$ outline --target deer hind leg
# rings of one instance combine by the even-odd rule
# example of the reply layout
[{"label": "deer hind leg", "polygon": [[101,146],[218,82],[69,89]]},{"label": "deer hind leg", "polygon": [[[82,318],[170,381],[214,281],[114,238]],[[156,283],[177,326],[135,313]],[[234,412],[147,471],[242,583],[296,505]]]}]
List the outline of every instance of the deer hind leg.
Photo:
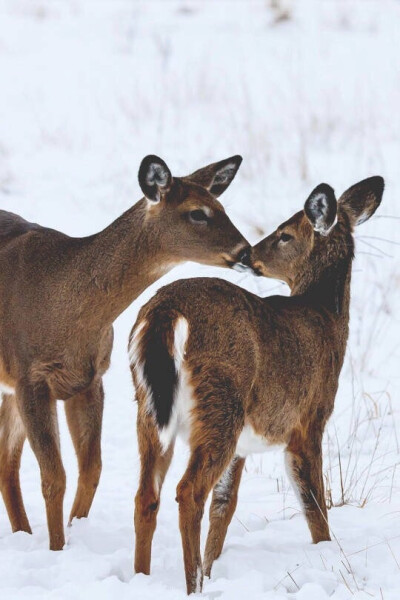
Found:
[{"label": "deer hind leg", "polygon": [[301,502],[312,537],[313,543],[330,540],[325,494],[322,469],[322,433],[313,431],[308,432],[306,436],[302,436],[299,432],[294,431],[286,451],[286,468]]},{"label": "deer hind leg", "polygon": [[238,490],[245,462],[245,459],[238,456],[235,456],[214,488],[211,506],[210,507],[210,522],[204,558],[204,575],[210,576],[213,563],[221,554],[227,531],[237,506]]},{"label": "deer hind leg", "polygon": [[78,462],[79,475],[77,489],[69,519],[69,526],[75,517],[80,518],[88,516],[99,481],[102,467],[101,456],[101,437],[104,397],[102,382],[101,378],[96,378],[89,389],[82,393],[76,395],[65,402],[65,411],[69,429],[74,446]]},{"label": "deer hind leg", "polygon": [[179,519],[183,550],[187,593],[202,592],[203,573],[200,549],[200,531],[205,502],[210,492],[219,480],[234,456],[237,440],[243,425],[243,408],[231,378],[223,372],[219,372],[217,367],[202,373],[202,382],[195,388],[196,406],[193,412],[193,417],[190,444],[191,455],[187,469],[177,488],[177,500],[179,504]]},{"label": "deer hind leg", "polygon": [[228,453],[224,448],[214,449],[210,443],[206,443],[197,448],[192,454],[186,471],[177,488],[177,500],[179,504],[179,522],[182,541],[187,593],[197,593],[202,591],[203,577],[203,571],[200,550],[200,538],[201,522],[204,511],[204,505],[211,490],[223,473],[233,454],[233,449]]},{"label": "deer hind leg", "polygon": [[151,416],[145,414],[139,409],[137,428],[141,467],[139,487],[135,499],[135,510],[134,519],[136,540],[135,545],[135,560],[134,567],[136,573],[143,573],[148,575],[150,573],[152,540],[156,526],[157,518],[160,502],[160,495],[165,476],[172,460],[174,444],[173,442],[163,454],[160,444],[157,429]]},{"label": "deer hind leg", "polygon": [[26,437],[25,428],[22,422],[19,414],[14,395],[4,394],[2,397],[2,403],[0,409],[0,488],[5,504],[13,532],[20,531],[31,533],[31,530],[24,506],[21,492],[19,474],[22,451],[24,442]]},{"label": "deer hind leg", "polygon": [[56,407],[56,402],[51,399],[46,382],[38,382],[33,385],[27,381],[18,382],[16,393],[16,398],[19,411],[26,430],[28,439],[38,461],[41,475],[42,491],[45,502],[51,550],[61,550],[65,543],[63,523],[63,502],[66,482],[65,473],[62,463],[60,451],[58,425]]}]

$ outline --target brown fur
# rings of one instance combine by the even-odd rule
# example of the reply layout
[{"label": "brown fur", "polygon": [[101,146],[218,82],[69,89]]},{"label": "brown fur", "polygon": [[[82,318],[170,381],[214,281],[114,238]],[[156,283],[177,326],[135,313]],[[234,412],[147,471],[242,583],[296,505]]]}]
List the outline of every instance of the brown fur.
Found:
[{"label": "brown fur", "polygon": [[[183,361],[177,372],[188,374],[193,406],[187,404],[190,423],[189,441],[191,454],[188,467],[177,489],[187,589],[188,593],[201,590],[200,524],[207,495],[214,488],[210,514],[210,528],[205,551],[204,572],[209,576],[213,562],[221,552],[227,529],[236,506],[238,490],[244,459],[235,454],[238,439],[246,424],[269,445],[283,444],[286,452],[288,471],[298,491],[314,543],[330,539],[323,483],[321,441],[326,422],[332,412],[348,336],[351,266],[353,255],[353,227],[361,217],[363,210],[367,219],[379,205],[383,189],[382,178],[370,178],[349,189],[337,204],[332,189],[323,184],[314,191],[305,205],[311,216],[300,211],[252,249],[252,263],[260,274],[285,280],[291,287],[291,297],[276,296],[261,298],[222,280],[205,278],[179,281],[163,288],[141,310],[131,335],[136,344],[132,353],[132,370],[138,395],[138,432],[142,469],[135,511],[136,539],[135,570],[149,573],[151,540],[155,528],[161,485],[154,484],[161,471],[163,480],[172,452],[176,431],[172,435],[166,455],[160,443],[162,429],[155,420],[154,405],[164,400],[154,396],[151,375],[143,382],[143,374],[152,372],[143,361],[152,361],[145,351],[153,330],[174,331],[179,315],[188,321],[188,333]],[[150,505],[157,507],[151,514],[151,527],[142,527]],[[176,361],[176,352],[169,337],[167,352]],[[338,223],[331,229],[337,209]]]},{"label": "brown fur", "polygon": [[[16,392],[4,396],[0,412],[0,486],[13,530],[30,531],[19,484],[19,469],[23,443],[27,436],[40,465],[43,494],[45,498],[51,549],[58,550],[64,546],[63,507],[65,476],[60,453],[56,408],[56,399],[66,400],[67,419],[79,463],[79,482],[70,517],[87,517],[101,472],[100,438],[103,408],[102,376],[109,367],[113,338],[112,322],[145,288],[178,263],[188,260],[223,266],[232,266],[248,244],[231,222],[216,197],[228,187],[240,165],[241,157],[233,157],[202,169],[191,176],[173,179],[165,163],[156,157],[147,157],[142,163],[139,182],[153,197],[141,200],[103,231],[87,238],[72,238],[59,232],[26,222],[18,216],[0,210],[0,384],[13,387]],[[207,224],[197,224],[189,221],[189,210],[205,208],[213,215]],[[161,185],[168,174],[168,187]]]}]

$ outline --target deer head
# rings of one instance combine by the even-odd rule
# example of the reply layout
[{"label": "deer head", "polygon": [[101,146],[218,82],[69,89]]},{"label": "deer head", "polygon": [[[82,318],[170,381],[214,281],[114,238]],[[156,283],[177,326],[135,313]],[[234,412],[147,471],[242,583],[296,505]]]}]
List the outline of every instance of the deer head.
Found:
[{"label": "deer head", "polygon": [[252,266],[258,274],[285,281],[291,288],[304,288],[312,281],[316,281],[320,273],[328,267],[347,257],[353,257],[354,245],[352,234],[354,227],[369,219],[380,205],[384,187],[384,180],[379,175],[364,180],[349,188],[337,202],[333,188],[323,183],[316,187],[305,202],[304,209],[283,223],[270,235],[256,245],[253,249]]},{"label": "deer head", "polygon": [[247,242],[231,222],[222,205],[217,199],[227,188],[234,178],[243,159],[238,155],[207,166],[186,177],[173,177],[165,161],[153,155],[144,158],[139,169],[139,182],[147,203],[146,226],[153,228],[155,237],[162,233],[158,239],[164,253],[171,258],[171,262],[187,260],[218,266],[233,266],[237,263],[249,264],[250,248]]}]

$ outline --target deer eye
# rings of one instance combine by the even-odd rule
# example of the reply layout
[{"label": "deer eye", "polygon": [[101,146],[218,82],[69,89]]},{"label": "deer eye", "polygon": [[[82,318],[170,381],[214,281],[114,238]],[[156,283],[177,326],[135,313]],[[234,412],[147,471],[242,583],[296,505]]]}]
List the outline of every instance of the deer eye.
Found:
[{"label": "deer eye", "polygon": [[283,232],[280,237],[279,240],[285,243],[293,239],[293,236],[287,233]]},{"label": "deer eye", "polygon": [[209,220],[209,218],[206,213],[202,210],[200,209],[196,209],[198,210],[194,210],[189,213],[189,219],[192,223],[197,224],[207,224]]}]

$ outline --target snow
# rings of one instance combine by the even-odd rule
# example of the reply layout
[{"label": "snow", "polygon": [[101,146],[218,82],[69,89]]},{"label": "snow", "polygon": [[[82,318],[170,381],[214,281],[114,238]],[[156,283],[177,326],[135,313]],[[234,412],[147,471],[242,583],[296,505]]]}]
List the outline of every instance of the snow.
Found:
[{"label": "snow", "polygon": [[[142,196],[136,176],[141,158],[152,152],[163,158],[175,174],[187,174],[212,161],[241,153],[245,160],[231,188],[221,198],[234,222],[253,243],[300,208],[312,189],[323,180],[333,186],[338,194],[357,181],[375,173],[385,176],[386,190],[378,215],[357,229],[357,256],[353,270],[351,334],[334,413],[324,437],[324,467],[328,495],[335,506],[328,512],[333,541],[313,545],[294,492],[285,474],[283,453],[274,451],[247,458],[236,511],[222,553],[204,587],[204,598],[324,600],[381,598],[397,600],[400,596],[400,552],[399,385],[399,264],[400,64],[398,40],[400,4],[397,0],[286,1],[271,3],[263,1],[137,0],[0,0],[0,205],[29,219],[74,235],[87,235],[103,228]],[[72,524],[64,552],[50,553],[37,463],[26,444],[21,473],[23,493],[33,534],[11,533],[4,505],[0,502],[0,599],[119,599],[186,598],[175,489],[187,463],[187,448],[179,442],[165,483],[154,542],[151,576],[133,575],[133,499],[139,477],[133,393],[128,364],[127,339],[139,308],[159,286],[177,278],[206,275],[224,277],[262,295],[289,292],[280,282],[257,279],[247,274],[190,264],[175,269],[147,291],[118,319],[112,365],[105,379],[106,401],[103,437],[103,475],[89,518]],[[60,404],[62,454],[67,473],[66,514],[72,503],[77,475],[75,457]],[[205,515],[201,536],[204,544],[208,519]]]}]

